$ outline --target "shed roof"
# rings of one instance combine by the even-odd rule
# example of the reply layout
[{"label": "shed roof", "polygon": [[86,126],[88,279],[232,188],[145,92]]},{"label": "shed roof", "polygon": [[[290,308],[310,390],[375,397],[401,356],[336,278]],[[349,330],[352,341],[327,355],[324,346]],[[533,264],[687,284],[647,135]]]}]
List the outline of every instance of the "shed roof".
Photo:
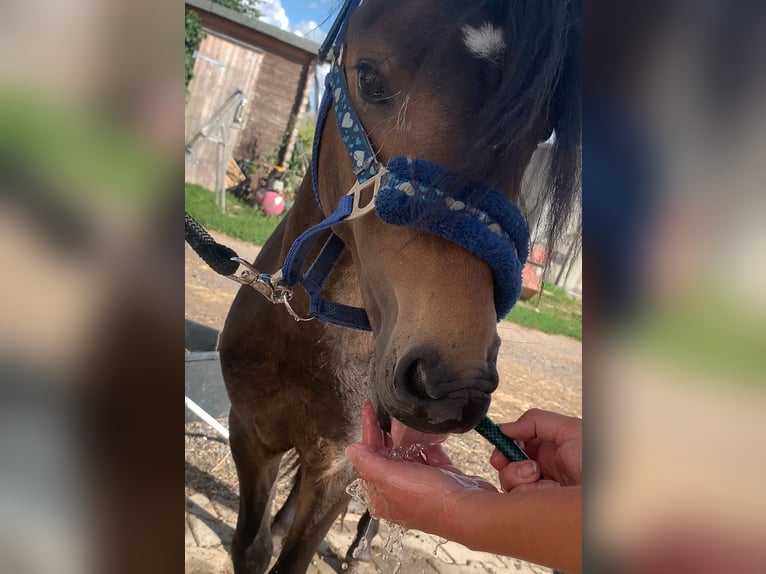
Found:
[{"label": "shed roof", "polygon": [[303,51],[316,56],[320,46],[314,41],[301,37],[272,25],[266,23],[256,18],[251,17],[216,3],[211,0],[185,0],[185,5],[211,13],[221,17],[295,47]]}]

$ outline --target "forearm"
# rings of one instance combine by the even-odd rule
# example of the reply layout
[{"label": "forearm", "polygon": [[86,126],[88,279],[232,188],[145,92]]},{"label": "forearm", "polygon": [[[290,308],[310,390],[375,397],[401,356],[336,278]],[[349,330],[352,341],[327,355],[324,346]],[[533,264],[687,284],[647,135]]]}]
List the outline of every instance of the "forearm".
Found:
[{"label": "forearm", "polygon": [[474,491],[458,499],[452,512],[451,528],[454,532],[444,533],[450,538],[472,549],[512,556],[559,569],[571,574],[582,571],[582,486],[567,487],[533,490],[517,493],[494,493],[483,491]]}]

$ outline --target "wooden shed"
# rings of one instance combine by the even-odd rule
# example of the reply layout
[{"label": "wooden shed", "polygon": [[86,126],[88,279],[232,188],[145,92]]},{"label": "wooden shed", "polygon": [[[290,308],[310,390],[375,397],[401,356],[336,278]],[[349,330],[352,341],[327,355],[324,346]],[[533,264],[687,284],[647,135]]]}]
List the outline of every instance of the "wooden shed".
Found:
[{"label": "wooden shed", "polygon": [[[216,171],[225,149],[225,163],[231,157],[250,160],[256,152],[260,157],[273,156],[281,163],[291,155],[297,133],[297,121],[307,107],[317,59],[318,44],[207,0],[185,0],[186,10],[194,10],[199,16],[206,34],[198,49],[186,104],[186,137],[187,147],[186,180],[214,190],[216,183]],[[218,143],[222,134],[226,142],[225,148]]]}]

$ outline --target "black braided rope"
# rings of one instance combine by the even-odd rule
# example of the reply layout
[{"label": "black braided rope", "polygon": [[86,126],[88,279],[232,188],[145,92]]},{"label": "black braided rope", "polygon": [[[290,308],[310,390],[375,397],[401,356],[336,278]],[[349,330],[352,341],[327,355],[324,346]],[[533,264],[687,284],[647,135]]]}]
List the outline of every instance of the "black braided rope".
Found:
[{"label": "black braided rope", "polygon": [[237,257],[236,252],[230,248],[216,242],[207,232],[204,228],[200,225],[185,211],[185,240],[194,250],[213,270],[222,275],[227,276],[233,275],[237,270],[240,264],[235,261],[232,261],[232,257]]}]

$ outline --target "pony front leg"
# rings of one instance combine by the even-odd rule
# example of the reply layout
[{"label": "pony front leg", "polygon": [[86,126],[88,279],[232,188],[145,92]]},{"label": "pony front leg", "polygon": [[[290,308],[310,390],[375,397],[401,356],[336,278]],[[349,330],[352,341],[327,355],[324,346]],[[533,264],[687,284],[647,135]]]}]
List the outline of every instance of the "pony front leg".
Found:
[{"label": "pony front leg", "polygon": [[239,512],[235,531],[232,541],[232,558],[235,574],[264,574],[271,560],[273,546],[270,530],[270,511],[273,485],[276,479],[282,455],[274,456],[265,454],[265,449],[256,442],[256,436],[248,433],[232,410],[230,414],[230,447],[237,471],[239,486]]},{"label": "pony front leg", "polygon": [[275,553],[280,554],[283,539],[287,534],[292,523],[297,509],[300,487],[301,473],[299,467],[296,471],[293,485],[291,489],[288,497],[283,505],[276,514],[271,525],[271,533]]},{"label": "pony front leg", "polygon": [[301,574],[305,573],[321,542],[349,500],[344,488],[356,478],[356,474],[350,464],[346,462],[333,473],[328,475],[315,469],[308,468],[304,462],[301,467],[302,474],[296,513],[278,559],[271,570],[271,574]]}]

